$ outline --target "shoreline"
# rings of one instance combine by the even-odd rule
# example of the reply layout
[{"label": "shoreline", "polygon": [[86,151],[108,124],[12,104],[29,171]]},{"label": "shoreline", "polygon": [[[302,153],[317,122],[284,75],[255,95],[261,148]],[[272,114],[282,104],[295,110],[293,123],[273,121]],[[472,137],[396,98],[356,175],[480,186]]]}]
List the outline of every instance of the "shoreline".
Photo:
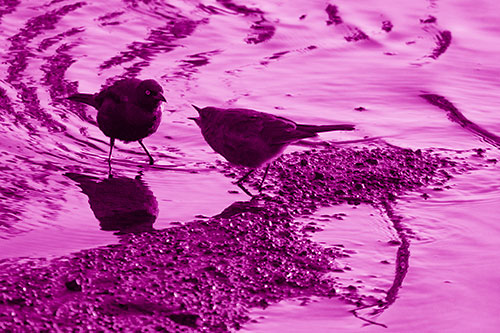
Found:
[{"label": "shoreline", "polygon": [[[274,162],[270,169],[262,194],[248,200],[234,203],[219,214],[207,219],[200,219],[167,229],[121,235],[120,244],[84,250],[71,255],[49,260],[37,259],[0,263],[0,330],[70,330],[77,327],[87,330],[145,329],[164,331],[228,331],[238,329],[249,320],[248,308],[267,306],[285,299],[303,296],[338,297],[360,309],[370,307],[381,312],[393,303],[406,273],[404,248],[408,246],[407,231],[398,221],[393,204],[401,194],[428,186],[441,187],[454,174],[464,172],[468,167],[464,161],[455,161],[432,152],[388,147],[341,148],[329,147],[286,154]],[[337,285],[333,276],[342,272],[334,258],[344,255],[342,247],[325,248],[309,239],[306,234],[311,231],[295,221],[296,217],[310,215],[320,207],[333,206],[342,203],[353,205],[368,204],[383,208],[400,238],[398,255],[393,286],[384,299],[375,300],[360,294],[351,288]],[[259,183],[263,170],[259,170],[250,180],[251,188]],[[219,166],[226,175],[235,177],[235,169],[225,165]]]}]

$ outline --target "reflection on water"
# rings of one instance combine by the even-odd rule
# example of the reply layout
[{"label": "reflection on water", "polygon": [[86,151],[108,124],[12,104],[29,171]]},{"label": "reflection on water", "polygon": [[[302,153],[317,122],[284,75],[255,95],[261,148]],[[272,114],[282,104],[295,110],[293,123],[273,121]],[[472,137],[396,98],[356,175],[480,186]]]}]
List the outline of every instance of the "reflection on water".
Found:
[{"label": "reflection on water", "polygon": [[67,173],[66,176],[78,183],[84,194],[88,196],[90,206],[96,218],[99,220],[101,229],[107,231],[119,231],[120,233],[139,232],[148,231],[153,229],[153,225],[159,213],[157,200],[152,192],[142,180],[140,175],[133,179],[122,177],[116,177],[100,179],[94,177],[73,173]]}]

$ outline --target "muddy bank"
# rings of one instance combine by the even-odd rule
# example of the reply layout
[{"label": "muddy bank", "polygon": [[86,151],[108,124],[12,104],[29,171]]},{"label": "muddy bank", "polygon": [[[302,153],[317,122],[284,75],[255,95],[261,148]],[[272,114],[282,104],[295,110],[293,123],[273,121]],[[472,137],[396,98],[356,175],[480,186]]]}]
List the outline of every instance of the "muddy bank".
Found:
[{"label": "muddy bank", "polygon": [[[427,151],[414,151],[388,147],[356,148],[329,147],[285,155],[274,163],[265,182],[263,194],[248,201],[235,203],[216,216],[204,218],[163,230],[123,235],[119,244],[79,252],[73,255],[52,260],[33,260],[5,261],[0,264],[0,331],[35,330],[68,331],[78,327],[83,331],[95,330],[184,331],[222,331],[235,330],[248,321],[248,308],[263,307],[290,297],[305,296],[340,297],[361,307],[367,306],[382,308],[390,304],[390,299],[375,300],[359,294],[351,288],[337,285],[333,277],[342,271],[335,263],[335,258],[344,254],[341,247],[325,248],[306,237],[311,230],[293,221],[295,217],[311,214],[319,207],[347,203],[355,205],[368,204],[383,207],[389,216],[393,215],[393,203],[399,195],[426,186],[441,189],[446,180],[468,168],[463,160],[454,161]],[[391,298],[396,293],[404,276],[400,268],[395,267],[395,281],[400,281],[391,288]],[[229,176],[237,177],[241,172],[222,164],[217,167]],[[260,182],[261,172],[249,180],[255,186]],[[404,237],[404,228],[400,227],[399,236]]]}]

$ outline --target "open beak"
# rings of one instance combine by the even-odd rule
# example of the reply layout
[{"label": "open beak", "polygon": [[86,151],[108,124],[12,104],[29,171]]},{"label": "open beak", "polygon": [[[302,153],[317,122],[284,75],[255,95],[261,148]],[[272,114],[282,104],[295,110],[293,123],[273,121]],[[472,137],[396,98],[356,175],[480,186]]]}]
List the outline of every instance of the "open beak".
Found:
[{"label": "open beak", "polygon": [[201,110],[202,109],[194,105],[192,105],[195,110],[196,110],[199,114]]},{"label": "open beak", "polygon": [[201,128],[201,123],[200,123],[201,121],[200,117],[188,117],[188,119],[193,120],[196,124],[197,126]]}]

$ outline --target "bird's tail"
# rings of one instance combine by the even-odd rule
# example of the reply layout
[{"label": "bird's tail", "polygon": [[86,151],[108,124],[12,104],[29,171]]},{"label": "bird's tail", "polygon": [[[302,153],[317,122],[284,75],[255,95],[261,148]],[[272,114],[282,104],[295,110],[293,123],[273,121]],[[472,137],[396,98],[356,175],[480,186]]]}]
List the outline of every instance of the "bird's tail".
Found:
[{"label": "bird's tail", "polygon": [[93,94],[80,93],[76,93],[66,98],[73,101],[78,102],[84,103],[94,107],[97,107],[97,105]]},{"label": "bird's tail", "polygon": [[306,125],[298,124],[297,126],[297,130],[300,130],[306,132],[315,133],[331,131],[336,131],[340,130],[347,131],[351,131],[355,129],[355,126],[351,124],[326,125]]}]

